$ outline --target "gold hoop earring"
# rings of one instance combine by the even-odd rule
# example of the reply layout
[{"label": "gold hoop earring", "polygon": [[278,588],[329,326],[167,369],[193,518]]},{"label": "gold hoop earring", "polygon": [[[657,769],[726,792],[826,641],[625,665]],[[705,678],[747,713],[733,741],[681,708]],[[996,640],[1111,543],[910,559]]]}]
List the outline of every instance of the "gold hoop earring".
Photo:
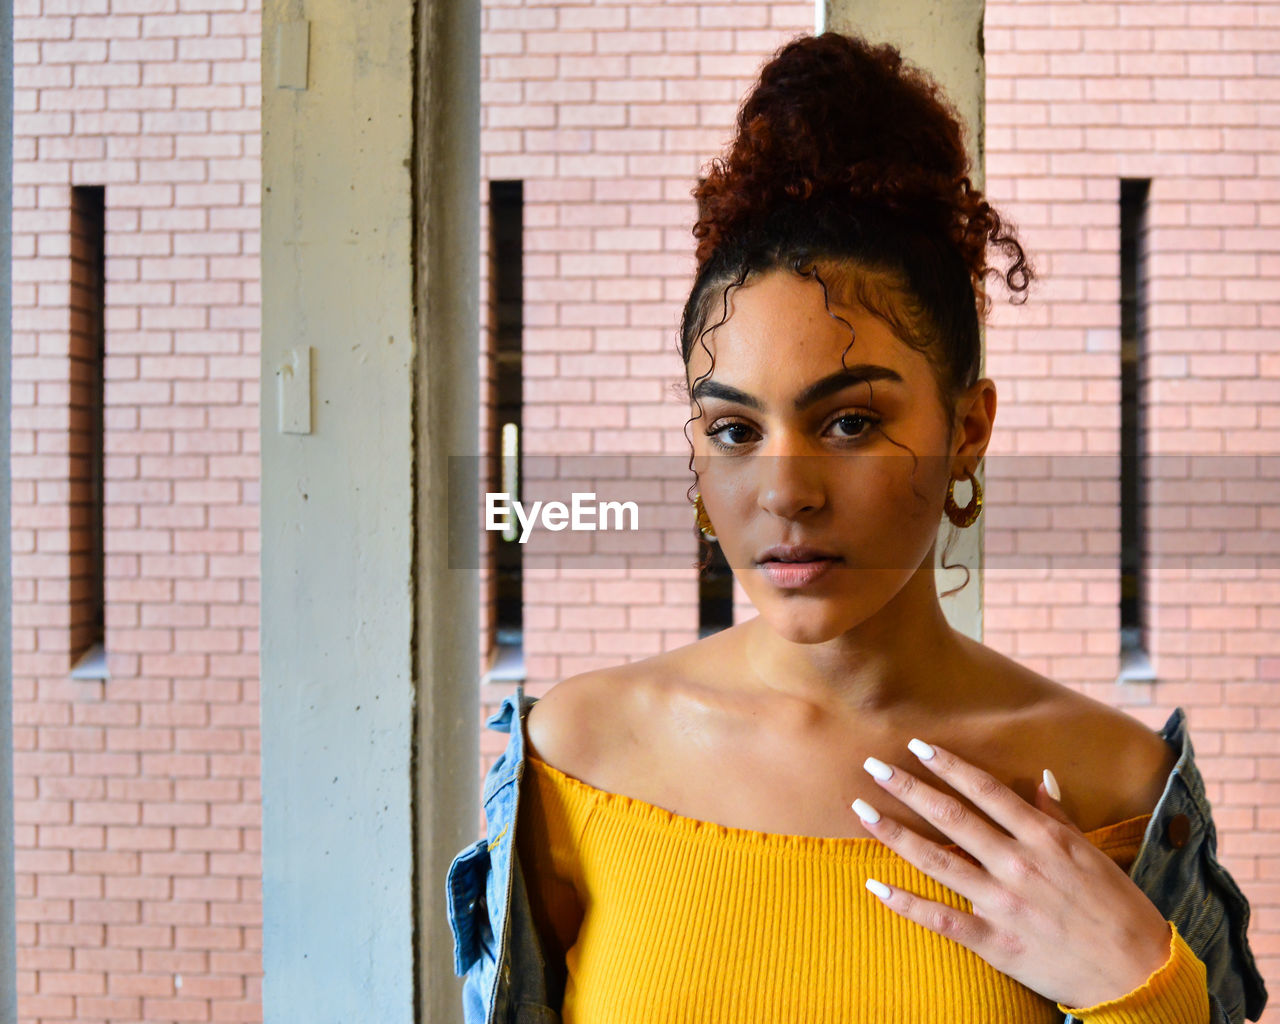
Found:
[{"label": "gold hoop earring", "polygon": [[977,520],[981,512],[983,503],[982,490],[977,477],[970,472],[967,476],[971,484],[973,491],[971,498],[967,506],[960,508],[954,500],[954,490],[957,479],[953,477],[949,482],[944,508],[945,513],[953,524],[961,528],[967,528]]},{"label": "gold hoop earring", "polygon": [[709,540],[713,541],[717,540],[717,536],[714,531],[713,527],[701,498],[700,492],[695,492],[694,506],[696,511],[696,523],[701,533]]}]

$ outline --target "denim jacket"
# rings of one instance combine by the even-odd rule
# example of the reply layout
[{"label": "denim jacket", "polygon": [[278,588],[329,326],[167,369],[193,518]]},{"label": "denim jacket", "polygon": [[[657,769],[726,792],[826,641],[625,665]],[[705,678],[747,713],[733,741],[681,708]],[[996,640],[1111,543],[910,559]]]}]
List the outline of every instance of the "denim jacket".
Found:
[{"label": "denim jacket", "polygon": [[[464,1024],[559,1024],[564,985],[564,964],[546,962],[532,917],[515,840],[520,783],[525,764],[525,717],[535,700],[518,689],[487,722],[489,728],[511,734],[507,747],[486,775],[482,796],[488,834],[459,853],[449,869],[447,880],[449,916],[454,940],[455,972],[463,978]],[[1246,938],[1250,907],[1234,880],[1216,859],[1216,832],[1200,774],[1196,768],[1182,708],[1175,709],[1160,734],[1179,754],[1129,873],[1206,965],[1212,1024],[1239,1024],[1245,1019],[1258,1020],[1268,995]],[[1076,1024],[1080,1019],[1066,1014],[1062,1024]]]}]

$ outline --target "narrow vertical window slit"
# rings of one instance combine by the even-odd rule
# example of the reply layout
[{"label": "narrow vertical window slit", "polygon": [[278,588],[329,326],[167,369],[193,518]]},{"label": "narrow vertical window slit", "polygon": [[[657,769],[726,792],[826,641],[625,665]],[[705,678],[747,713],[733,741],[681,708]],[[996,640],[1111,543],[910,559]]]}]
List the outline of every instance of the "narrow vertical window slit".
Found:
[{"label": "narrow vertical window slit", "polygon": [[1149,179],[1122,179],[1120,185],[1120,288],[1121,300],[1120,375],[1121,389],[1120,470],[1121,575],[1120,579],[1121,679],[1153,679],[1146,624],[1146,519],[1144,438],[1146,430],[1144,401],[1147,367],[1146,353],[1147,293],[1147,210],[1150,185]]},{"label": "narrow vertical window slit", "polygon": [[[494,358],[491,380],[492,427],[489,443],[490,461],[484,474],[487,491],[506,491],[517,498],[521,477],[521,436],[523,424],[523,182],[519,180],[497,180],[489,182],[489,298],[491,349]],[[491,595],[487,615],[495,650],[487,677],[491,681],[523,679],[523,550],[514,530],[503,534],[487,532],[489,565],[493,567]]]},{"label": "narrow vertical window slit", "polygon": [[80,678],[106,678],[105,642],[106,630],[104,453],[105,267],[105,189],[101,186],[74,186],[71,205],[68,450],[69,461],[70,643],[73,676]]}]

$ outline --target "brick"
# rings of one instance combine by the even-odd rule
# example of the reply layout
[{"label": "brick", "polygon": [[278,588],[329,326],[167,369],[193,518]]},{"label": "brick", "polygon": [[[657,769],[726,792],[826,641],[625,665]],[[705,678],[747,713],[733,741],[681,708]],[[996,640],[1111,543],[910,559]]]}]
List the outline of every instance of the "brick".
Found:
[{"label": "brick", "polygon": [[128,997],[105,997],[79,996],[76,1000],[76,1013],[84,1018],[123,1019],[138,1018],[141,1012],[139,999]]},{"label": "brick", "polygon": [[[164,901],[170,899],[172,894],[172,887],[169,879],[163,878],[137,877],[124,876],[105,879],[105,895],[109,898],[117,900],[142,901]],[[137,956],[129,951],[129,955]]]},{"label": "brick", "polygon": [[177,900],[171,900],[160,903],[154,903],[146,905],[146,921],[153,923],[171,924],[177,926],[193,926],[206,925],[209,921],[208,903]]},{"label": "brick", "polygon": [[243,937],[240,929],[235,927],[184,927],[180,926],[175,929],[175,945],[179,948],[214,950],[240,949],[243,945]]},{"label": "brick", "polygon": [[46,995],[24,994],[20,1000],[23,1013],[33,1015],[40,1019],[74,1019],[74,1009],[75,1001],[73,997],[65,995]]},{"label": "brick", "polygon": [[[108,53],[108,46],[105,40],[75,40],[57,41],[50,39],[41,44],[41,62],[48,64],[92,64],[106,61]],[[18,28],[15,24],[15,38],[18,38]]]},{"label": "brick", "polygon": [[139,922],[139,904],[137,900],[80,899],[74,902],[75,920],[79,923],[87,923],[108,925],[131,924]]},{"label": "brick", "polygon": [[[142,974],[119,974],[112,977],[110,989],[114,996],[125,998],[130,997],[164,996],[173,993],[173,975],[169,974],[162,976]],[[153,939],[153,944],[168,936],[168,929],[154,929],[162,938]],[[146,946],[135,940],[129,945],[146,950]],[[135,938],[132,933],[127,938]]]}]

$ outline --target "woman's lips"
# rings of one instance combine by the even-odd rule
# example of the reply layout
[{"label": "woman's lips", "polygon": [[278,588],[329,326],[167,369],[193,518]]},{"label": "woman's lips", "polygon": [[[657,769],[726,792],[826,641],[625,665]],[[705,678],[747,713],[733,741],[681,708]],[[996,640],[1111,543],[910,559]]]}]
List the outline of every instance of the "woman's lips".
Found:
[{"label": "woman's lips", "polygon": [[826,558],[811,561],[797,562],[766,561],[759,564],[759,568],[771,582],[780,587],[788,589],[802,588],[811,584],[824,575],[834,565],[842,560],[838,558]]}]

